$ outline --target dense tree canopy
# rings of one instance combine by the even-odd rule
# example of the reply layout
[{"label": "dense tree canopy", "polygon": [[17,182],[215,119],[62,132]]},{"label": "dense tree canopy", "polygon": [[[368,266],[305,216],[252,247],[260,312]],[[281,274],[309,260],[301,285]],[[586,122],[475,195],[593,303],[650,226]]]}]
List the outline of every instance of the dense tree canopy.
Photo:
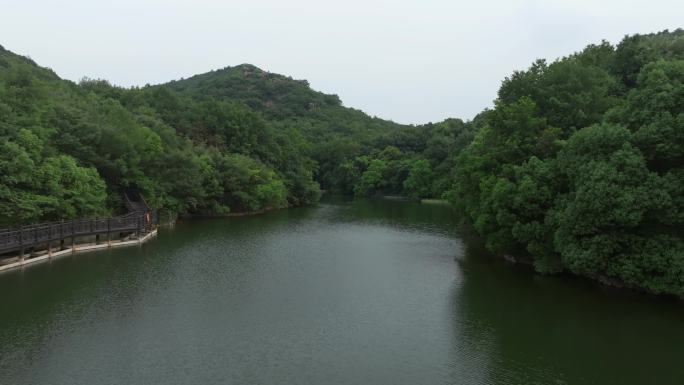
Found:
[{"label": "dense tree canopy", "polygon": [[79,84],[61,80],[50,70],[39,67],[31,61],[2,49],[0,53],[0,186],[0,225],[10,226],[40,221],[110,214],[122,210],[121,193],[131,188],[139,190],[153,207],[183,213],[222,213],[306,204],[318,200],[319,188],[313,177],[317,164],[310,156],[310,144],[295,127],[280,127],[246,105],[221,98],[194,97],[180,93],[166,86],[125,89],[111,86],[107,81],[85,79]]},{"label": "dense tree canopy", "polygon": [[526,71],[517,72],[503,82],[495,108],[485,114],[486,123],[477,131],[474,140],[457,156],[452,188],[447,195],[484,238],[489,248],[495,252],[530,259],[538,271],[545,273],[567,271],[609,283],[644,289],[651,292],[684,296],[684,124],[684,31],[626,37],[616,48],[604,43],[550,64],[538,60]]}]

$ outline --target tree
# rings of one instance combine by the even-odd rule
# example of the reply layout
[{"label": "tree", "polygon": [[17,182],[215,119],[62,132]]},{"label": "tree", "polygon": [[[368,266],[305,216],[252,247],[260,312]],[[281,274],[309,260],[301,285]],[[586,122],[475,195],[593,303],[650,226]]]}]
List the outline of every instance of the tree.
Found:
[{"label": "tree", "polygon": [[564,265],[574,273],[596,278],[604,278],[617,281],[633,287],[641,287],[656,293],[684,294],[684,257],[681,238],[674,229],[661,224],[659,218],[661,211],[670,206],[674,197],[670,195],[664,178],[648,170],[646,161],[641,152],[630,144],[631,133],[623,127],[611,125],[602,125],[584,129],[572,137],[559,156],[560,170],[568,177],[570,192],[559,200],[553,214],[557,228],[554,238],[554,245],[562,256]]},{"label": "tree", "polygon": [[103,215],[107,213],[105,203],[107,194],[104,183],[95,169],[79,167],[75,159],[65,155],[43,158],[44,143],[29,130],[20,129],[13,141],[0,142],[0,199],[0,224],[29,223],[41,220],[54,220]]},{"label": "tree", "polygon": [[403,185],[406,195],[413,198],[423,198],[430,197],[432,192],[431,190],[433,182],[433,176],[429,161],[422,159],[418,159],[413,162],[410,169],[408,177],[404,180]]},{"label": "tree", "polygon": [[363,172],[360,179],[354,187],[354,194],[358,196],[368,196],[373,194],[383,187],[384,179],[383,175],[387,168],[387,164],[385,161],[378,159],[374,159],[370,161],[367,171]]}]

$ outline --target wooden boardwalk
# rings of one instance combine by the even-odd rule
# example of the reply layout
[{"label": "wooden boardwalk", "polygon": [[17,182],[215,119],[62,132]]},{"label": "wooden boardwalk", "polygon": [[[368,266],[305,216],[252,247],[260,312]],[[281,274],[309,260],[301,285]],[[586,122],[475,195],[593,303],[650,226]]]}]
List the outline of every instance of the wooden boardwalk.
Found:
[{"label": "wooden boardwalk", "polygon": [[156,235],[155,216],[142,197],[136,201],[131,201],[127,194],[124,201],[131,212],[124,215],[107,218],[84,219],[37,224],[13,229],[0,229],[0,261],[12,261],[7,264],[0,264],[0,271],[34,262],[55,256],[82,251],[109,247],[139,244]]},{"label": "wooden boardwalk", "polygon": [[22,259],[16,258],[11,262],[0,266],[0,272],[21,267],[27,265],[50,260],[54,258],[75,253],[117,247],[142,245],[141,244],[157,235],[157,229],[154,229],[138,238],[109,241],[105,243],[81,243],[62,249],[52,250],[54,249],[42,250],[40,255],[30,258],[24,258]]},{"label": "wooden boardwalk", "polygon": [[9,230],[0,230],[0,254],[16,252],[21,256],[29,249],[45,246],[46,250],[53,242],[59,242],[62,247],[68,238],[74,244],[76,237],[94,235],[98,238],[102,235],[110,236],[114,233],[135,232],[142,233],[150,229],[145,217],[151,215],[144,212],[134,212],[122,216],[100,219],[87,219],[62,222],[40,224]]}]

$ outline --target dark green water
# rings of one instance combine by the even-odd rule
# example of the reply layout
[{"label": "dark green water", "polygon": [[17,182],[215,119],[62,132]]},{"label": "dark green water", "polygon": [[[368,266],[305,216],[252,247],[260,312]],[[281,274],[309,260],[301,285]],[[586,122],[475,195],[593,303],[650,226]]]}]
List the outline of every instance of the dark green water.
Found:
[{"label": "dark green water", "polygon": [[323,203],[316,207],[281,211],[253,217],[194,221],[161,231],[158,239],[138,248],[83,254],[0,275],[0,384],[146,384],[413,384],[684,384],[684,305],[638,294],[603,288],[576,279],[541,277],[465,246],[456,233],[451,211],[441,206],[383,200]]}]

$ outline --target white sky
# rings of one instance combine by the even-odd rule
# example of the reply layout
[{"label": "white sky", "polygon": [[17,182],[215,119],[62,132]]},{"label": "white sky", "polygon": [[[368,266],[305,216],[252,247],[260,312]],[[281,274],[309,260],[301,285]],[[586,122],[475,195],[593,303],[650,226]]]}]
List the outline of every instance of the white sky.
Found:
[{"label": "white sky", "polygon": [[83,0],[62,1],[0,0],[0,45],[19,54],[30,56],[41,65],[51,68],[64,78],[78,80],[84,76],[106,79],[121,86],[154,84],[243,63],[250,63],[269,71],[308,80],[314,89],[339,95],[345,105],[361,109],[370,114],[403,123],[423,123],[453,117],[468,119],[492,103],[501,80],[515,69],[524,69],[536,58],[552,59],[569,54],[603,38],[615,44],[626,34],[645,33],[684,26],[684,2],[671,0],[581,0],[569,1],[499,0],[458,1],[434,0],[244,0],[238,1],[186,0],[125,0],[117,1]]}]

